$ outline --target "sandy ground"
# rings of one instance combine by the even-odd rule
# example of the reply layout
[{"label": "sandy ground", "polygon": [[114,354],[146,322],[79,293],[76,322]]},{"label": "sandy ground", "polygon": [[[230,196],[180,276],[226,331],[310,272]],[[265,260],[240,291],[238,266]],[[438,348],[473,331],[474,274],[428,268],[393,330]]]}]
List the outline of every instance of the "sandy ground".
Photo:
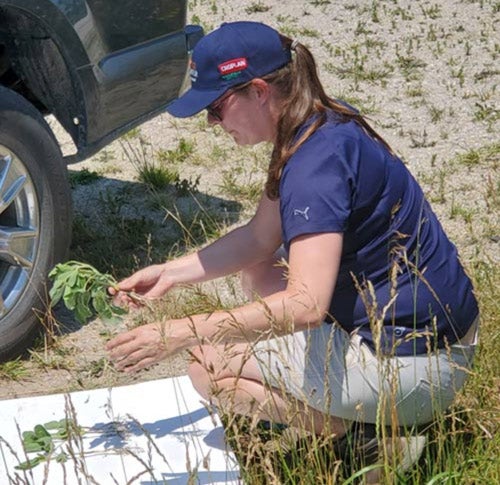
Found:
[{"label": "sandy ground", "polygon": [[[499,229],[498,215],[491,211],[491,199],[498,196],[497,157],[478,164],[460,162],[458,157],[462,154],[498,143],[498,60],[500,40],[498,34],[499,6],[494,0],[474,1],[443,0],[438,2],[406,0],[292,1],[263,0],[257,2],[221,0],[213,1],[191,0],[189,20],[210,30],[224,21],[250,19],[266,22],[308,46],[316,57],[321,78],[332,95],[346,99],[368,114],[374,125],[400,155],[423,186],[448,233],[458,247],[466,266],[475,258],[498,260]],[[24,362],[25,375],[17,381],[0,377],[0,398],[100,387],[184,373],[186,369],[185,355],[178,357],[134,376],[119,375],[109,365],[102,347],[110,329],[97,320],[84,328],[74,327],[72,331],[60,338],[58,345]],[[141,135],[156,150],[172,148],[181,137],[196,140],[196,163],[185,163],[182,167],[184,177],[200,176],[199,193],[227,199],[220,189],[222,175],[229,165],[244,180],[254,170],[247,160],[254,160],[266,153],[265,149],[238,149],[225,134],[205,126],[202,115],[190,120],[175,120],[165,113],[140,127]],[[120,144],[115,142],[94,157],[71,167],[71,170],[89,169],[109,172],[99,183],[74,189],[75,212],[90,215],[101,192],[118,182],[137,181],[137,170],[124,155]],[[131,204],[135,212],[161,218],[138,200]],[[72,152],[71,142],[55,127],[64,152]],[[71,315],[60,311],[57,318],[71,323]],[[223,152],[223,157],[214,157],[214,147]]]}]

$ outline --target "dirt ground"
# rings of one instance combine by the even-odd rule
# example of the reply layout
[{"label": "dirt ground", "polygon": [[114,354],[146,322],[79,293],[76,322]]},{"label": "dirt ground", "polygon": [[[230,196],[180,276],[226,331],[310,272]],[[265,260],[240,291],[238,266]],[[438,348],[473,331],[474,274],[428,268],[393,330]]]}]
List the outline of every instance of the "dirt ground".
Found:
[{"label": "dirt ground", "polygon": [[[366,113],[376,128],[402,157],[414,175],[423,185],[433,206],[451,238],[457,245],[466,266],[478,258],[498,261],[500,233],[494,202],[498,205],[498,108],[499,2],[492,0],[445,0],[441,1],[387,0],[364,1],[356,0],[277,1],[191,0],[188,21],[200,23],[209,31],[224,21],[249,19],[266,22],[308,46],[316,57],[321,78],[331,95],[346,99]],[[78,326],[67,311],[59,309],[54,316],[68,328],[50,347],[39,344],[30,357],[21,361],[19,374],[0,372],[0,399],[111,386],[186,373],[186,355],[177,356],[153,368],[131,376],[117,373],[107,361],[104,344],[109,335],[136,321],[139,316],[131,315],[118,327],[111,328],[97,319],[84,327]],[[231,199],[223,182],[230,169],[240,184],[262,179],[266,160],[259,164],[254,161],[268,152],[263,148],[237,148],[228,136],[207,126],[202,115],[190,120],[174,120],[166,113],[140,126],[140,134],[155,151],[172,149],[181,137],[196,143],[193,160],[187,160],[180,168],[183,178],[199,177],[199,192],[219,201]],[[137,169],[124,154],[122,145],[117,141],[93,157],[69,168],[73,172],[85,169],[103,174],[99,182],[73,188],[75,212],[99,223],[98,200],[104,191],[128,182],[137,183]],[[133,215],[143,214],[161,223],[165,216],[141,202],[141,196],[133,194],[127,206]],[[73,148],[67,137],[51,119],[64,152],[69,154]],[[239,298],[230,291],[227,279],[216,283],[230,302]],[[245,204],[239,223],[251,213],[252,204]]]}]

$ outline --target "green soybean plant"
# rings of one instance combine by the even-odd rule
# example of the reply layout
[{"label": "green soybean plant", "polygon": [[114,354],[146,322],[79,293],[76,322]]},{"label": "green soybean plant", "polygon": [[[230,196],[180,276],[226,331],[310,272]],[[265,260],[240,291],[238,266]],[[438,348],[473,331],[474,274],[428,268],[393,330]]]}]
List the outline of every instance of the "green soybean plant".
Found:
[{"label": "green soybean plant", "polygon": [[15,468],[21,470],[25,470],[33,468],[42,462],[46,461],[53,457],[58,462],[65,462],[68,458],[67,452],[62,449],[62,444],[69,439],[70,431],[70,427],[72,433],[83,434],[83,429],[76,427],[66,419],[58,421],[53,421],[43,424],[37,424],[32,430],[23,432],[22,437],[23,447],[26,454],[38,453],[37,455],[19,464]]},{"label": "green soybean plant", "polygon": [[77,321],[83,325],[95,314],[104,320],[113,320],[127,313],[126,309],[113,304],[112,297],[108,292],[109,287],[117,289],[117,282],[112,275],[102,273],[87,263],[72,260],[67,262],[58,264],[49,272],[49,278],[53,279],[53,284],[49,294],[51,301],[51,306],[55,305],[62,299],[66,307],[73,312]]}]

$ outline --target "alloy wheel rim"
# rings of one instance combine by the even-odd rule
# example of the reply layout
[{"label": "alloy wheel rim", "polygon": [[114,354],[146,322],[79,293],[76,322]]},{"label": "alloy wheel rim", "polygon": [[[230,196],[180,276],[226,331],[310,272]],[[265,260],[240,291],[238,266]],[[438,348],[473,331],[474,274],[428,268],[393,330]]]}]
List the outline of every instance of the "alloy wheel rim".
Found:
[{"label": "alloy wheel rim", "polygon": [[39,207],[34,184],[25,166],[20,159],[5,146],[0,145],[0,318],[4,317],[15,305],[26,288],[28,284],[34,265],[39,242]]}]

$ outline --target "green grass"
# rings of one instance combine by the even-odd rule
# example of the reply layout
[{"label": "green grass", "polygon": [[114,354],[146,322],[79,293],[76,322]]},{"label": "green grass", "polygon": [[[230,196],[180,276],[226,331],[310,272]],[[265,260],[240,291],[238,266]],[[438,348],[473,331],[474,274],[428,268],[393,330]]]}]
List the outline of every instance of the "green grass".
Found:
[{"label": "green grass", "polygon": [[95,171],[85,168],[81,169],[83,170],[77,171],[69,171],[69,182],[71,187],[74,188],[79,185],[88,185],[94,183],[102,178],[100,174]]},{"label": "green grass", "polygon": [[160,162],[167,163],[181,163],[187,161],[194,156],[196,145],[194,141],[188,140],[184,138],[180,138],[179,142],[177,147],[173,149],[161,149],[156,152],[156,157]]},{"label": "green grass", "polygon": [[367,47],[357,43],[352,45],[346,50],[342,51],[343,62],[339,63],[328,62],[324,64],[325,71],[336,74],[341,79],[348,79],[353,81],[356,87],[362,82],[375,83],[383,83],[393,74],[393,67],[386,63],[372,65],[370,61],[370,56]]},{"label": "green grass", "polygon": [[498,168],[500,160],[500,143],[493,143],[493,144],[484,146],[476,149],[472,149],[458,155],[456,160],[460,163],[470,168],[476,165],[485,165],[490,166],[492,170],[496,170]]},{"label": "green grass", "polygon": [[[455,403],[427,432],[427,444],[417,465],[403,473],[398,469],[399,459],[383,455],[379,466],[383,476],[378,483],[386,485],[455,484],[500,483],[500,399],[498,391],[500,384],[500,360],[497,356],[500,348],[500,330],[497,325],[500,312],[500,270],[495,263],[477,259],[469,267],[479,299],[482,318],[481,333],[483,337],[477,352],[475,366],[464,389],[459,394]],[[246,484],[256,485],[271,483],[314,485],[318,483],[365,483],[366,475],[377,467],[360,461],[359,451],[348,451],[349,460],[341,462],[339,456],[335,454],[332,442],[318,437],[303,436],[302,441],[305,445],[301,448],[284,446],[280,431],[273,432],[263,431],[259,422],[228,415],[224,417],[229,441],[238,458]],[[396,431],[392,430],[388,436],[389,440]]]},{"label": "green grass", "polygon": [[260,1],[256,2],[254,2],[249,6],[244,8],[247,15],[251,15],[255,13],[261,13],[269,11],[272,8]]},{"label": "green grass", "polygon": [[20,358],[10,361],[0,363],[0,382],[3,380],[11,380],[18,381],[28,376],[28,372],[24,363]]},{"label": "green grass", "polygon": [[415,57],[411,55],[397,55],[396,62],[400,69],[403,75],[407,81],[420,79],[421,75],[421,70],[427,66],[426,62]]},{"label": "green grass", "polygon": [[500,111],[494,104],[488,103],[482,103],[478,102],[475,104],[474,121],[485,122],[491,124],[495,122],[500,119]]},{"label": "green grass", "polygon": [[262,195],[263,188],[262,180],[251,180],[250,176],[247,181],[243,182],[238,181],[238,177],[234,170],[225,170],[222,175],[222,182],[220,186],[223,193],[229,195],[237,200],[251,202],[252,204],[256,204]]},{"label": "green grass", "polygon": [[161,190],[175,184],[179,179],[179,174],[177,170],[154,162],[148,162],[142,166],[138,174],[138,180],[144,183],[152,189]]},{"label": "green grass", "polygon": [[171,220],[177,225],[181,232],[178,246],[179,250],[193,249],[197,248],[222,236],[230,222],[231,218],[230,214],[207,208],[200,205],[193,205],[187,210],[181,213],[178,207],[174,207],[173,210],[166,210],[166,217]]},{"label": "green grass", "polygon": [[309,3],[314,6],[322,6],[329,5],[331,2],[331,0],[309,0]]}]

